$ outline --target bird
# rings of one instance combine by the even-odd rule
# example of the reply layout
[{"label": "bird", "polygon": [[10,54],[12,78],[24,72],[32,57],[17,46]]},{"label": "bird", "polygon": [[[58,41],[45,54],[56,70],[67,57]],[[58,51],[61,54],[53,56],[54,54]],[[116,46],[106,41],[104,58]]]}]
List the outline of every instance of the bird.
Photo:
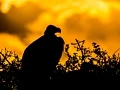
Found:
[{"label": "bird", "polygon": [[[21,79],[21,83],[19,84],[22,84],[21,87],[26,89],[26,90],[30,88],[30,89],[39,86],[39,83],[36,83],[40,81],[43,82],[43,80],[46,81],[48,81],[54,70],[55,70],[56,66],[60,60],[61,57],[64,50],[64,45],[65,43],[63,38],[62,37],[58,37],[54,34],[57,33],[61,33],[61,29],[60,28],[50,24],[50,25],[47,26],[45,32],[44,30],[44,34],[27,46],[27,47],[24,51],[22,58],[21,72],[20,77],[21,75],[20,81]],[[22,90],[24,90],[23,88]]]}]

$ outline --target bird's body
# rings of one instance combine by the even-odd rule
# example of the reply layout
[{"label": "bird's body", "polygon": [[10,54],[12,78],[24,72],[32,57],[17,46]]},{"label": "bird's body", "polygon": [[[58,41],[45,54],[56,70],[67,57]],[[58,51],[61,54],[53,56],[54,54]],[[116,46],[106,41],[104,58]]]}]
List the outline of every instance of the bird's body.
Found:
[{"label": "bird's body", "polygon": [[[48,34],[45,34],[36,40],[27,47],[24,52],[22,59],[22,64],[21,73],[22,78],[21,80],[23,84],[23,82],[26,83],[22,85],[24,85],[27,84],[32,86],[35,87],[34,84],[37,86],[37,83],[39,87],[39,84],[36,82],[47,81],[49,78],[51,73],[56,67],[56,66],[60,59],[61,58],[64,47],[64,40],[60,37],[55,36],[57,35],[46,33]],[[25,87],[28,88],[28,86]],[[24,87],[26,86],[21,86]]]}]

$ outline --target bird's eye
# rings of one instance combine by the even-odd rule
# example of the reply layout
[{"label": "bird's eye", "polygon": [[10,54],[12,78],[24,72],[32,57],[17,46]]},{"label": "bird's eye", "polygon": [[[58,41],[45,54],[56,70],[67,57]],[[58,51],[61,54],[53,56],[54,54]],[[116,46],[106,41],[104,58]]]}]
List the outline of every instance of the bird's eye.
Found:
[{"label": "bird's eye", "polygon": [[61,34],[60,33],[56,33],[54,34],[58,37],[61,37]]}]

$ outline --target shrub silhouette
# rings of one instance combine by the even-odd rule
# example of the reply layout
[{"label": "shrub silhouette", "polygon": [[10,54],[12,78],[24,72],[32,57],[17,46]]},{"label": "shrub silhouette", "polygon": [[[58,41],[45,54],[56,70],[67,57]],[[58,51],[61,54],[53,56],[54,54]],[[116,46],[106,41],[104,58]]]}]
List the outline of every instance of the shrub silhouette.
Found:
[{"label": "shrub silhouette", "polygon": [[[5,48],[5,50],[1,50],[0,53],[0,86],[4,86],[6,88],[15,88],[13,89],[17,88],[18,80],[18,78],[17,78],[19,74],[19,72],[21,65],[21,60],[15,52],[9,51]],[[4,88],[2,87],[0,87],[0,88]],[[11,59],[13,60],[10,60]]]},{"label": "shrub silhouette", "polygon": [[[110,77],[116,77],[120,76],[120,60],[119,53],[117,56],[116,53],[119,49],[114,52],[113,55],[110,56],[106,50],[101,49],[100,45],[94,42],[92,43],[93,49],[87,48],[84,46],[85,42],[85,40],[80,41],[77,39],[75,39],[75,43],[67,44],[66,44],[65,48],[65,52],[68,58],[67,59],[64,65],[61,65],[59,62],[57,66],[56,64],[56,69],[53,76],[51,76],[51,81],[60,81],[62,80],[67,82],[69,80],[77,80],[85,78],[88,79],[96,79],[96,78],[100,79],[101,77],[107,80],[108,79],[113,79]],[[14,90],[17,90],[18,88],[19,78],[18,80],[19,74],[19,73],[21,66],[21,60],[17,54],[15,52],[9,51],[5,48],[4,52],[2,49],[0,52],[0,86],[5,88],[10,88]],[[69,49],[72,45],[77,50],[71,55],[69,52]],[[12,59],[11,63],[9,59],[10,58]]]}]

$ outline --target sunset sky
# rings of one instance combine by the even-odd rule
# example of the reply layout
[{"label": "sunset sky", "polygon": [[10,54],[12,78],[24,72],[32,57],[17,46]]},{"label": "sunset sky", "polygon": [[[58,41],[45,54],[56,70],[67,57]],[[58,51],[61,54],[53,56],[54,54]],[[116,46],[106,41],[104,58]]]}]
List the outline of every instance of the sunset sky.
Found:
[{"label": "sunset sky", "polygon": [[[62,29],[62,33],[61,35],[64,39],[66,43],[69,43],[74,42],[75,37],[76,38],[80,40],[86,40],[86,45],[90,47],[92,42],[96,42],[99,44],[111,54],[120,47],[120,18],[120,0],[50,0],[0,0],[1,3],[0,6],[0,49],[2,49],[5,47],[9,49],[10,50],[15,50],[19,55],[21,57],[26,46],[36,39],[42,35],[45,29],[48,24],[53,24],[61,28]],[[61,60],[65,61],[64,60],[64,54]],[[72,49],[71,52],[73,51]]]}]

